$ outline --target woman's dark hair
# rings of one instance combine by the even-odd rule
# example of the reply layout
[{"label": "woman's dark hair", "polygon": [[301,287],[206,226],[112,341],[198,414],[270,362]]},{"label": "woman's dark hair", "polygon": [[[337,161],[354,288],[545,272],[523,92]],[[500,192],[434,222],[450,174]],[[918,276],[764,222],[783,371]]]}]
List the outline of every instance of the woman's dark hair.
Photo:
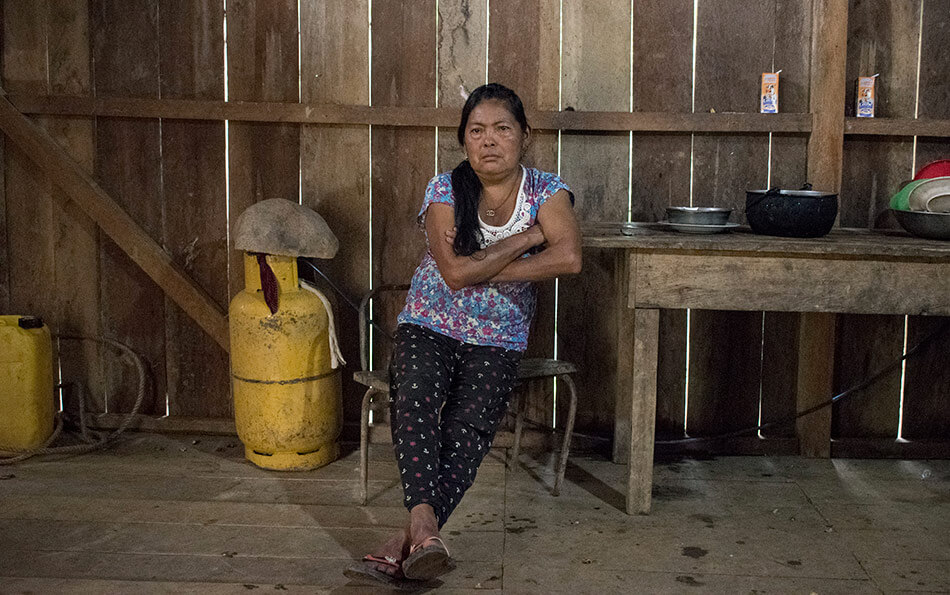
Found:
[{"label": "woman's dark hair", "polygon": [[[455,204],[455,216],[456,236],[454,242],[454,249],[457,255],[468,256],[479,250],[482,235],[478,221],[478,205],[482,188],[482,184],[466,158],[452,172],[452,186]],[[523,133],[529,130],[522,101],[514,91],[498,83],[490,83],[479,87],[472,91],[463,107],[457,134],[459,144],[464,146],[466,127],[472,110],[484,100],[496,100],[503,104],[519,124]]]}]

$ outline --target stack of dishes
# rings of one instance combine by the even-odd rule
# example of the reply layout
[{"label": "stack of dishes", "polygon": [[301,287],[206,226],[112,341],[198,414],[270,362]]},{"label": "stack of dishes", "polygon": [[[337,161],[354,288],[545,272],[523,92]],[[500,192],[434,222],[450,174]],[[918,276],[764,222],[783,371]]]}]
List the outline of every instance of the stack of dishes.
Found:
[{"label": "stack of dishes", "polygon": [[916,179],[906,185],[892,197],[890,206],[899,224],[912,235],[931,239],[950,240],[950,176],[934,177]]},{"label": "stack of dishes", "polygon": [[718,207],[698,207],[672,206],[666,208],[667,221],[660,223],[673,230],[684,233],[703,234],[722,233],[739,226],[735,223],[730,223],[728,219],[733,209]]}]

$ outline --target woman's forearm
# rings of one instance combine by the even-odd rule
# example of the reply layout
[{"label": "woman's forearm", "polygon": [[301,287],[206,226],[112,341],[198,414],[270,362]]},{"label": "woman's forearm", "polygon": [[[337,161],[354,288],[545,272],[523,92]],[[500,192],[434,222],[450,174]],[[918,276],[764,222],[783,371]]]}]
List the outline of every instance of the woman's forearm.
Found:
[{"label": "woman's forearm", "polygon": [[522,258],[518,258],[511,262],[490,279],[493,282],[528,281],[542,281],[561,276],[580,273],[582,262],[580,248],[566,244],[557,246],[550,246],[540,253]]},{"label": "woman's forearm", "polygon": [[520,258],[523,254],[540,243],[537,238],[543,239],[539,230],[530,230],[512,236],[476,252],[469,256],[462,256],[451,254],[446,261],[439,264],[440,271],[444,279],[451,289],[457,290],[491,280],[508,267],[519,260],[527,260]]}]

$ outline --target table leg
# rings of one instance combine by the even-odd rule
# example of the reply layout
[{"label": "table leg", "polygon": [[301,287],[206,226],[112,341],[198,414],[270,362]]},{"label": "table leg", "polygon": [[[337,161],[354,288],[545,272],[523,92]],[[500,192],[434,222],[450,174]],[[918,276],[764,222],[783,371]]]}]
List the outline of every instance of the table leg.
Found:
[{"label": "table leg", "polygon": [[629,468],[626,510],[628,514],[648,514],[651,507],[656,403],[659,321],[659,309],[638,309],[634,310],[633,365],[633,378],[631,390],[630,415],[631,429],[629,443]]},{"label": "table leg", "polygon": [[616,352],[613,371],[615,380],[614,427],[612,461],[617,464],[628,464],[630,451],[629,446],[631,436],[630,403],[633,379],[634,339],[635,329],[633,307],[635,303],[631,281],[635,276],[636,260],[636,253],[618,252],[615,258],[613,292],[608,307],[613,309]]}]

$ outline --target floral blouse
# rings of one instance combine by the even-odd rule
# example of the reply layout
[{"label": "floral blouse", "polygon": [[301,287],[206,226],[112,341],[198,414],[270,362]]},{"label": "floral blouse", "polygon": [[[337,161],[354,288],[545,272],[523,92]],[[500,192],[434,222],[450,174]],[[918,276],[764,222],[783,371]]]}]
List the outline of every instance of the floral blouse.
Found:
[{"label": "floral blouse", "polygon": [[[419,325],[466,343],[500,347],[523,352],[526,348],[529,329],[536,307],[536,290],[532,282],[486,282],[454,291],[446,284],[429,249],[427,237],[427,251],[413,276],[405,307],[398,318],[398,322]],[[527,229],[536,222],[538,211],[545,201],[561,189],[570,190],[558,176],[531,168],[522,167],[523,173],[515,208],[509,221],[500,226],[493,226],[479,220],[483,237],[482,248]],[[418,218],[419,223],[425,233],[425,216],[429,205],[437,202],[455,206],[450,171],[436,176],[429,182]]]}]

